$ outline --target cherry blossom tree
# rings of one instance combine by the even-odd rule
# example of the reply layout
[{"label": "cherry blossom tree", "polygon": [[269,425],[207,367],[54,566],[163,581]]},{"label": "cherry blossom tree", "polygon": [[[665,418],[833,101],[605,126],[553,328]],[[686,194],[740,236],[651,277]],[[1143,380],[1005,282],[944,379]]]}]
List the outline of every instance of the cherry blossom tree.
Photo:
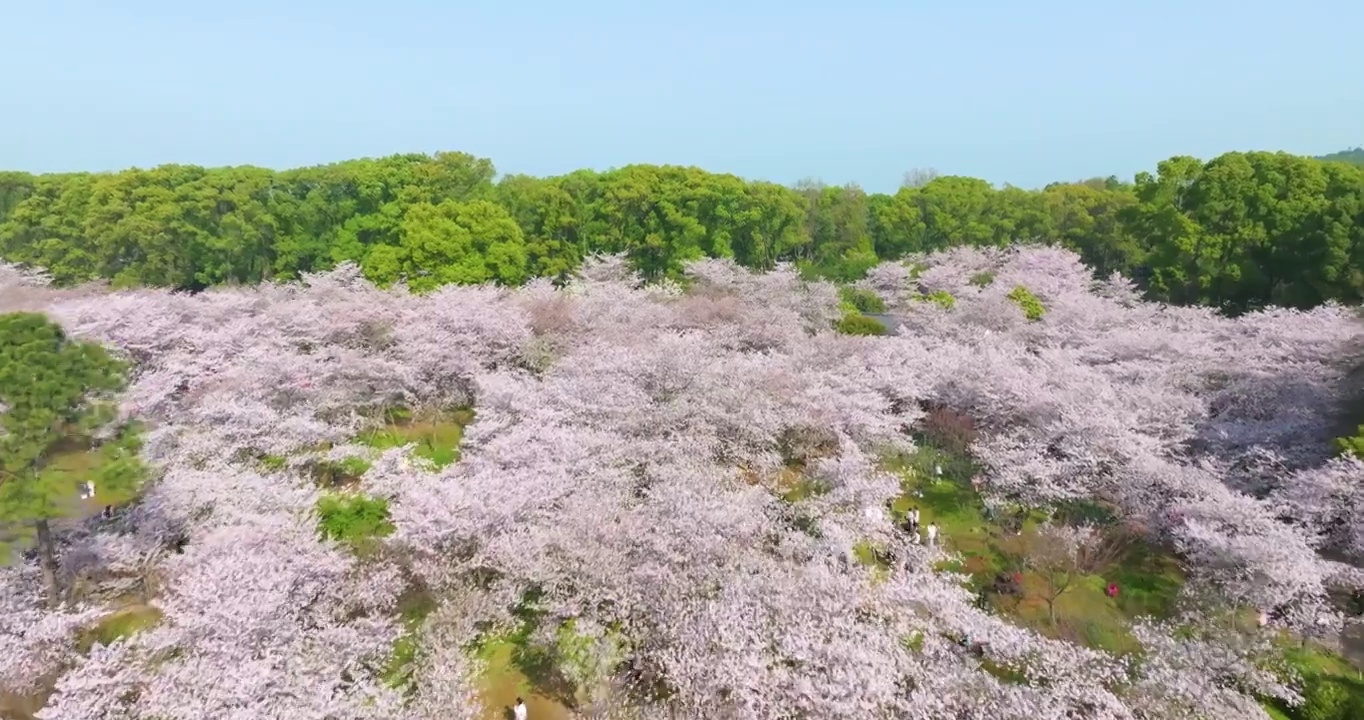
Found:
[{"label": "cherry blossom tree", "polygon": [[[485,668],[469,648],[514,635],[549,653],[584,715],[622,717],[955,717],[1264,718],[1253,693],[1294,700],[1295,686],[1265,669],[1266,635],[1214,622],[1214,613],[1135,624],[1141,662],[1042,636],[976,606],[965,577],[940,569],[948,551],[912,544],[879,510],[903,491],[881,458],[912,452],[930,413],[950,413],[972,429],[954,448],[980,465],[983,500],[1046,507],[1063,500],[1098,500],[1187,563],[1190,583],[1227,608],[1275,608],[1278,625],[1326,635],[1344,621],[1328,594],[1361,574],[1322,554],[1359,555],[1358,461],[1329,458],[1333,407],[1357,330],[1345,308],[1253,313],[1239,318],[1142,302],[1123,277],[1096,280],[1075,255],[1058,249],[954,250],[875,267],[862,285],[882,296],[903,332],[895,337],[848,337],[831,331],[839,312],[837,289],[782,267],[760,275],[716,259],[691,264],[686,281],[645,283],[618,257],[593,258],[564,286],[448,287],[423,295],[372,287],[352,264],[293,283],[182,294],[150,290],[60,290],[0,267],[0,310],[42,309],[77,337],[102,343],[134,364],[120,412],[147,425],[143,454],[159,478],[116,518],[64,530],[63,570],[90,591],[57,612],[40,608],[31,564],[0,573],[0,690],[54,687],[42,718],[478,718],[486,709],[478,687]],[[309,469],[350,458],[365,460],[347,491],[384,499],[393,531],[360,556],[317,532],[319,489]],[[376,450],[355,441],[393,409],[475,407],[455,464],[437,469],[403,447]],[[85,652],[77,638],[132,594],[161,613],[152,627]],[[417,646],[400,687],[389,676],[396,642],[408,633]],[[1023,286],[1044,310],[1033,320],[1010,294]],[[867,567],[853,554],[871,546],[893,562]],[[399,614],[417,596],[427,608],[413,628]]]}]

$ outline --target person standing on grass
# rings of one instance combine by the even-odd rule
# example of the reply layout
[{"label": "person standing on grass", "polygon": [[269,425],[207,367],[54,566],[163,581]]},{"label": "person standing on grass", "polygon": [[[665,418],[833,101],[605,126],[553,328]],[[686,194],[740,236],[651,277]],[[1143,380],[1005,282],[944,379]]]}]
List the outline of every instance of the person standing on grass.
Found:
[{"label": "person standing on grass", "polygon": [[527,708],[522,698],[517,697],[513,712],[515,720],[527,720]]},{"label": "person standing on grass", "polygon": [[927,538],[929,546],[935,546],[937,543],[938,527],[935,522],[930,522],[930,523],[927,529]]},{"label": "person standing on grass", "polygon": [[911,507],[909,514],[910,533],[917,535],[919,533],[920,525],[920,511],[915,507]]}]

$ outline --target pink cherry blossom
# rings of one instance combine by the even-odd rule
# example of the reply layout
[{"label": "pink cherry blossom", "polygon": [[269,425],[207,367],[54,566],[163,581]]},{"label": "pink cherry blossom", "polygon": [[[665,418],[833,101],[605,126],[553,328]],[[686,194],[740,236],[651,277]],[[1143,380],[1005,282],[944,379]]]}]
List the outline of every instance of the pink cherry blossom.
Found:
[{"label": "pink cherry blossom", "polygon": [[[721,259],[691,264],[689,283],[644,283],[620,257],[593,258],[566,286],[449,287],[424,295],[370,286],[352,264],[287,285],[215,289],[192,295],[153,290],[50,289],[39,276],[0,266],[0,310],[44,309],[76,336],[105,343],[135,363],[122,412],[147,424],[144,456],[157,475],[139,499],[111,522],[76,524],[63,532],[62,574],[89,589],[56,613],[40,609],[33,570],[23,565],[0,573],[0,690],[21,692],[56,683],[42,718],[478,718],[488,709],[478,691],[483,666],[468,650],[478,639],[517,627],[516,607],[533,596],[541,625],[529,640],[549,654],[567,622],[592,639],[567,671],[590,710],[630,717],[1041,718],[1265,717],[1248,690],[1294,700],[1295,686],[1262,670],[1264,634],[1228,630],[1194,611],[1232,603],[1273,609],[1277,624],[1327,637],[1347,620],[1328,602],[1331,589],[1359,584],[1360,574],[1336,559],[1362,553],[1359,462],[1330,457],[1334,404],[1357,334],[1354,318],[1339,306],[1222,318],[1209,310],[1142,303],[1121,276],[1097,282],[1074,254],[1050,248],[961,249],[875,267],[862,284],[884,298],[902,333],[893,337],[846,337],[831,330],[840,310],[834,286],[804,281],[790,266],[757,275]],[[915,451],[914,433],[943,408],[967,421],[985,503],[1101,499],[1189,565],[1188,617],[1135,623],[1141,662],[1045,637],[976,606],[962,576],[934,569],[949,551],[911,543],[881,509],[901,492],[902,477],[883,469],[882,457]],[[394,532],[362,556],[318,535],[312,464],[355,456],[370,463],[352,491],[386,499]],[[353,441],[383,407],[440,409],[468,405],[477,411],[454,465],[436,469],[405,447],[378,451]],[[132,592],[163,613],[153,627],[82,654],[75,638]],[[406,693],[385,682],[402,601],[419,592],[431,600]],[[896,558],[884,573],[861,566],[852,551],[869,541]],[[1030,321],[1008,294],[1021,285],[1042,301],[1044,316]],[[793,467],[816,492],[788,498]],[[920,298],[933,291],[953,295],[951,308]],[[1027,682],[1006,682],[985,668],[1006,668]]]}]

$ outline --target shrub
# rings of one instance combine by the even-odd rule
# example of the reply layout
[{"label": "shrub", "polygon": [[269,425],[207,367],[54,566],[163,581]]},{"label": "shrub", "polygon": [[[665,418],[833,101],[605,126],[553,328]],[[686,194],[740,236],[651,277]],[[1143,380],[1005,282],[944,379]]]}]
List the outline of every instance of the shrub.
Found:
[{"label": "shrub", "polygon": [[862,336],[879,336],[887,334],[888,330],[884,324],[875,319],[859,313],[855,314],[849,313],[836,323],[835,329],[842,334]]},{"label": "shrub", "polygon": [[862,313],[884,313],[886,308],[884,302],[879,295],[870,290],[845,286],[840,288],[840,297],[845,305]]},{"label": "shrub", "polygon": [[1041,319],[1045,313],[1045,308],[1039,298],[1032,293],[1022,285],[1014,287],[1007,297],[1021,307],[1028,321],[1036,321]]}]

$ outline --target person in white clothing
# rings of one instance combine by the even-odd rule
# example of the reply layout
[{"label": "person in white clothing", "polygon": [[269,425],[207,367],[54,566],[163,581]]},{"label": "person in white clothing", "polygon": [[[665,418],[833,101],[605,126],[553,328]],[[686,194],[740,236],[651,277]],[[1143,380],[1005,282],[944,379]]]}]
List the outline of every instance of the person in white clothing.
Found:
[{"label": "person in white clothing", "polygon": [[936,543],[938,532],[938,527],[935,522],[931,522],[927,528],[927,539],[930,546],[936,545]]},{"label": "person in white clothing", "polygon": [[527,720],[527,708],[522,698],[516,698],[516,703],[513,709],[513,712],[515,720]]},{"label": "person in white clothing", "polygon": [[917,508],[912,507],[904,513],[904,519],[902,528],[908,534],[912,536],[918,534],[918,513]]}]

